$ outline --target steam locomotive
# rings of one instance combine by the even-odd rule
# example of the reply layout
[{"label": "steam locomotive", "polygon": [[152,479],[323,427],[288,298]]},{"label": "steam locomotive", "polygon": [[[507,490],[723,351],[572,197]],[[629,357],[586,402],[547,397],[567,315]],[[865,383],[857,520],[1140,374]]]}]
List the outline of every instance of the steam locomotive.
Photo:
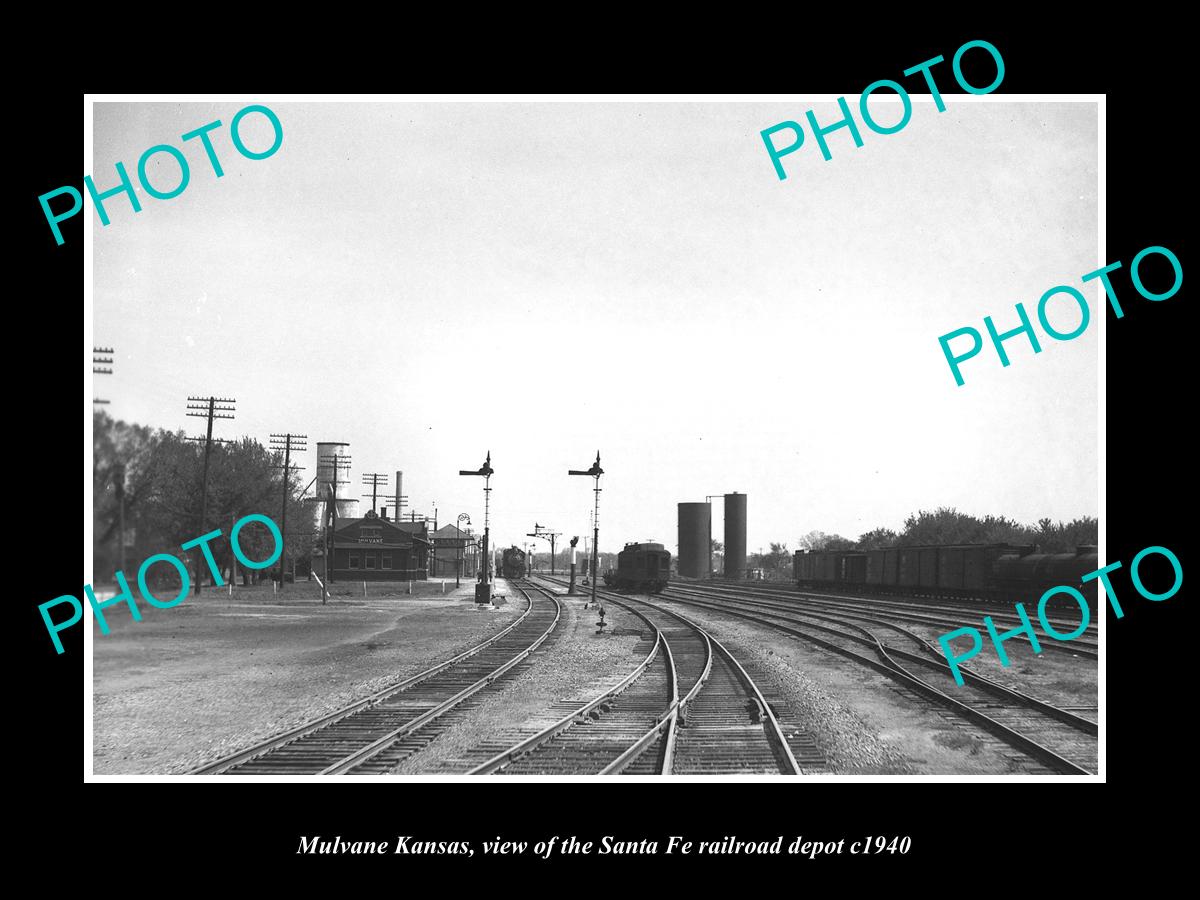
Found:
[{"label": "steam locomotive", "polygon": [[503,551],[501,559],[501,576],[507,579],[522,578],[526,576],[526,553],[515,545]]},{"label": "steam locomotive", "polygon": [[800,587],[839,587],[863,585],[874,589],[930,597],[953,597],[1008,601],[1030,598],[1036,600],[1049,588],[1061,585],[1074,587],[1086,596],[1094,596],[1095,582],[1084,584],[1081,577],[1098,569],[1097,546],[1080,545],[1074,553],[1041,553],[1032,545],[1019,546],[1000,543],[901,547],[862,551],[796,551],[794,558],[794,577]]},{"label": "steam locomotive", "polygon": [[605,571],[605,584],[621,589],[657,593],[664,589],[669,582],[671,555],[661,543],[627,543],[617,558],[617,568]]}]

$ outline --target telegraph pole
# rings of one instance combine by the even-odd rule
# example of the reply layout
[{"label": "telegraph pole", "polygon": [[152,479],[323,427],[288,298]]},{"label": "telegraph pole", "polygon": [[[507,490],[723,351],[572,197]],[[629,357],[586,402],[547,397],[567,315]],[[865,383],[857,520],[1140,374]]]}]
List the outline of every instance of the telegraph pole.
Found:
[{"label": "telegraph pole", "polygon": [[[119,559],[119,571],[124,571],[125,565],[125,498],[126,466],[123,461],[116,465],[114,475],[117,480],[114,489],[118,501]],[[113,374],[112,366],[114,361],[113,348],[93,347],[93,374]],[[94,397],[93,404],[101,405],[108,404],[110,400]]]},{"label": "telegraph pole", "polygon": [[279,567],[279,589],[283,590],[285,582],[286,562],[287,555],[286,544],[287,535],[286,530],[286,514],[290,493],[290,454],[293,449],[300,453],[306,450],[306,435],[295,435],[290,433],[280,434],[273,434],[269,436],[271,449],[277,451],[282,449],[284,453],[283,476],[283,495],[281,515],[281,532],[283,543]]},{"label": "telegraph pole", "polygon": [[563,533],[553,531],[551,528],[539,524],[535,522],[535,532],[531,533],[527,533],[527,537],[542,538],[549,540],[551,547],[551,576],[555,575],[555,552],[556,538]]},{"label": "telegraph pole", "polygon": [[119,570],[123,572],[125,568],[125,501],[126,467],[123,462],[118,464],[116,471],[116,482],[115,491],[117,495],[119,507]]},{"label": "telegraph pole", "polygon": [[318,464],[323,463],[333,467],[333,473],[330,485],[330,495],[327,501],[326,520],[326,544],[325,567],[327,583],[333,583],[334,579],[333,553],[334,549],[334,535],[337,523],[337,509],[336,505],[337,495],[338,474],[341,469],[349,470],[352,461],[349,456],[336,453],[319,458]]},{"label": "telegraph pole", "polygon": [[605,472],[600,466],[600,454],[598,450],[594,464],[587,470],[569,470],[568,475],[589,476],[594,478],[594,500],[591,575],[591,602],[595,605],[597,588],[596,583],[598,575],[598,505],[601,489],[599,485],[600,476]]},{"label": "telegraph pole", "polygon": [[[93,349],[93,374],[113,374],[113,369],[108,367],[114,363],[113,354],[114,352],[112,348],[97,347]],[[95,396],[92,403],[97,404],[108,404],[110,401]]]},{"label": "telegraph pole", "polygon": [[376,511],[377,493],[380,486],[386,487],[388,479],[388,475],[384,473],[367,473],[362,476],[364,485],[371,486],[372,490],[369,495],[364,493],[363,497],[371,496],[372,501],[372,512]]},{"label": "telegraph pole", "polygon": [[[212,432],[214,419],[233,419],[235,399],[208,397],[198,397],[188,396],[187,416],[207,418],[207,428],[203,464],[201,509],[200,518],[200,535],[206,534],[207,504],[207,489],[210,453],[213,441]],[[201,579],[200,558],[203,554],[197,554],[194,593],[198,596],[201,590]]]}]

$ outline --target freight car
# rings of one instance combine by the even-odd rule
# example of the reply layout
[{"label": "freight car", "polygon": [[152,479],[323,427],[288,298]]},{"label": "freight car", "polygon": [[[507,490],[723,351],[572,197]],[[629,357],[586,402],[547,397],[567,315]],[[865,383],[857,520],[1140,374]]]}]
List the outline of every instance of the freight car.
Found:
[{"label": "freight car", "polygon": [[1086,596],[1094,593],[1094,582],[1084,586],[1081,578],[1099,568],[1095,545],[1082,545],[1073,553],[1046,554],[1029,545],[1017,546],[1002,543],[896,547],[877,550],[797,551],[794,557],[794,577],[800,587],[810,587],[882,591],[930,597],[949,597],[1009,601],[1025,598],[1038,599],[1048,588],[1064,584],[1081,590]]},{"label": "freight car", "polygon": [[514,579],[526,577],[526,553],[515,545],[503,550],[501,561],[501,576],[507,579]]},{"label": "freight car", "polygon": [[670,575],[671,555],[661,543],[627,543],[617,558],[617,568],[608,570],[605,574],[606,584],[622,589],[658,593],[668,584]]}]

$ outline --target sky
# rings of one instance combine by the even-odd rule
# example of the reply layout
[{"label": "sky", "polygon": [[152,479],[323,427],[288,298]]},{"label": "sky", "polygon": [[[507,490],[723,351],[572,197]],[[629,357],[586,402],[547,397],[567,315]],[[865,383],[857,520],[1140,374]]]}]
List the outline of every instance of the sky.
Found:
[{"label": "sky", "polygon": [[[457,476],[492,453],[492,531],[495,544],[522,543],[537,521],[569,536],[588,531],[592,483],[566,474],[602,457],[601,550],[639,539],[677,545],[677,503],[735,491],[748,495],[748,550],[818,530],[853,537],[875,527],[901,528],[907,514],[944,505],[1031,522],[1098,514],[1098,283],[1079,279],[1109,261],[1097,258],[1097,115],[1095,103],[972,102],[949,96],[945,113],[919,101],[905,130],[885,137],[861,127],[864,146],[856,149],[846,128],[828,135],[833,159],[823,160],[810,134],[779,181],[758,133],[783,120],[835,122],[834,103],[268,103],[284,129],[280,150],[263,161],[244,158],[232,146],[228,124],[245,103],[96,103],[93,176],[99,190],[116,185],[118,159],[136,180],[137,157],[156,143],[176,145],[190,162],[191,184],[170,201],[139,194],[143,209],[136,215],[124,196],[105,203],[112,223],[103,228],[94,212],[94,343],[115,348],[114,372],[93,384],[113,417],[198,435],[205,422],[185,416],[188,394],[236,397],[236,419],[218,421],[214,434],[225,439],[289,431],[308,435],[305,480],[315,475],[316,441],[348,441],[356,493],[365,473],[401,471],[412,508],[451,523],[460,512],[482,525],[482,480]],[[1079,288],[1092,304],[1092,324],[1079,339],[1059,343],[1039,331],[1040,355],[1020,336],[1005,343],[1013,363],[1004,369],[990,346],[963,366],[965,386],[956,386],[937,339],[992,317],[1002,331],[1017,326],[1017,301],[1035,321],[1038,298],[1056,284]],[[226,174],[217,179],[198,142],[178,137],[217,118],[212,144]],[[239,131],[250,149],[267,149],[272,132],[264,116],[250,114]],[[178,165],[161,152],[146,167],[160,191],[179,182]],[[1050,306],[1050,322],[1067,332],[1080,320],[1069,300]]]}]

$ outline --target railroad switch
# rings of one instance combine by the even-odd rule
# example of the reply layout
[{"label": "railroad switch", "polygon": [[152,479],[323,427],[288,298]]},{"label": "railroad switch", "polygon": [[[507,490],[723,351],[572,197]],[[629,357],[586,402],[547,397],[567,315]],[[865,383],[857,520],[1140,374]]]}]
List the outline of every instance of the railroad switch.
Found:
[{"label": "railroad switch", "polygon": [[598,626],[597,634],[603,634],[607,624],[605,620],[605,610],[602,605],[599,608],[599,621],[596,623]]}]

